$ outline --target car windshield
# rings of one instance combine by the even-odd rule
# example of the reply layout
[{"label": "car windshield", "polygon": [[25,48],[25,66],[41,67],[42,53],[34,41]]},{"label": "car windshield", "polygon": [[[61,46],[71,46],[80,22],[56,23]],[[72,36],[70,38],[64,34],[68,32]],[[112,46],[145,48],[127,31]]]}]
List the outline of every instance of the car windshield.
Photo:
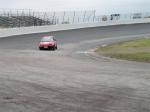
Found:
[{"label": "car windshield", "polygon": [[43,37],[41,40],[41,42],[44,42],[53,41],[53,37],[51,36],[47,37]]}]

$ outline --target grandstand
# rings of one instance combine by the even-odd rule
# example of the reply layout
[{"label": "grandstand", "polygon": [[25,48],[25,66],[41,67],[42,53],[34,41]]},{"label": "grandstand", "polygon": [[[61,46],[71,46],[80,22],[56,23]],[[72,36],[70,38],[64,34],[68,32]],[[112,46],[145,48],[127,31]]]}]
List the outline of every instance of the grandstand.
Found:
[{"label": "grandstand", "polygon": [[4,28],[13,27],[19,27],[34,26],[49,25],[53,24],[49,21],[44,20],[33,16],[0,16],[0,27]]},{"label": "grandstand", "polygon": [[[44,17],[43,19],[43,15],[41,13],[29,12],[22,10],[18,10],[12,11],[5,9],[7,10],[2,9],[4,10],[0,10],[0,28],[5,28],[20,27],[35,26],[48,25],[52,25],[56,24],[55,20],[50,19],[52,20],[49,19],[51,18],[49,18]],[[38,14],[39,16],[36,15]]]}]

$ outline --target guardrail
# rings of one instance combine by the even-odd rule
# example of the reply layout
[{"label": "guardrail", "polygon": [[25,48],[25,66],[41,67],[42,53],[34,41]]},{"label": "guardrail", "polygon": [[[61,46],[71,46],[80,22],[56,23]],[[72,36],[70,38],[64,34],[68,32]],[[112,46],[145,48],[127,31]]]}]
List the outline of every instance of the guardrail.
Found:
[{"label": "guardrail", "polygon": [[67,24],[57,25],[43,26],[39,26],[27,27],[15,28],[11,28],[0,31],[0,38],[5,37],[17,35],[31,34],[36,33],[51,32],[56,31],[69,30],[76,29],[85,28],[98,27],[105,26],[118,25],[131,24],[146,23],[150,23],[150,18],[142,18],[144,19],[139,19],[127,20],[123,20],[107,21],[99,22],[95,23],[79,24]]}]

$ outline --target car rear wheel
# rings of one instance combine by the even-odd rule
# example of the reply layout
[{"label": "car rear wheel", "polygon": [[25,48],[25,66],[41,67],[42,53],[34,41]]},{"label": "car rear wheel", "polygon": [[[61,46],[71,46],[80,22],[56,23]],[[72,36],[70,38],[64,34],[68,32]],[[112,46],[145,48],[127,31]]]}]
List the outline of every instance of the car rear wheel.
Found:
[{"label": "car rear wheel", "polygon": [[54,45],[52,48],[53,51],[56,49]]},{"label": "car rear wheel", "polygon": [[40,50],[42,50],[41,46],[39,49]]}]

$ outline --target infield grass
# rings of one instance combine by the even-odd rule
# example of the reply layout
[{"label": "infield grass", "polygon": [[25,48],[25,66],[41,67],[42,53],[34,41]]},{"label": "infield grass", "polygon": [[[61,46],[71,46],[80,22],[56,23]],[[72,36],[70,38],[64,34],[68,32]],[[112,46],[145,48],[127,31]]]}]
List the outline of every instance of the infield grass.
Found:
[{"label": "infield grass", "polygon": [[119,43],[110,45],[103,47],[98,48],[96,51],[97,53],[101,55],[106,56],[113,58],[122,59],[137,61],[150,62],[150,38],[143,38],[145,39],[140,39],[132,41],[124,42]]}]

